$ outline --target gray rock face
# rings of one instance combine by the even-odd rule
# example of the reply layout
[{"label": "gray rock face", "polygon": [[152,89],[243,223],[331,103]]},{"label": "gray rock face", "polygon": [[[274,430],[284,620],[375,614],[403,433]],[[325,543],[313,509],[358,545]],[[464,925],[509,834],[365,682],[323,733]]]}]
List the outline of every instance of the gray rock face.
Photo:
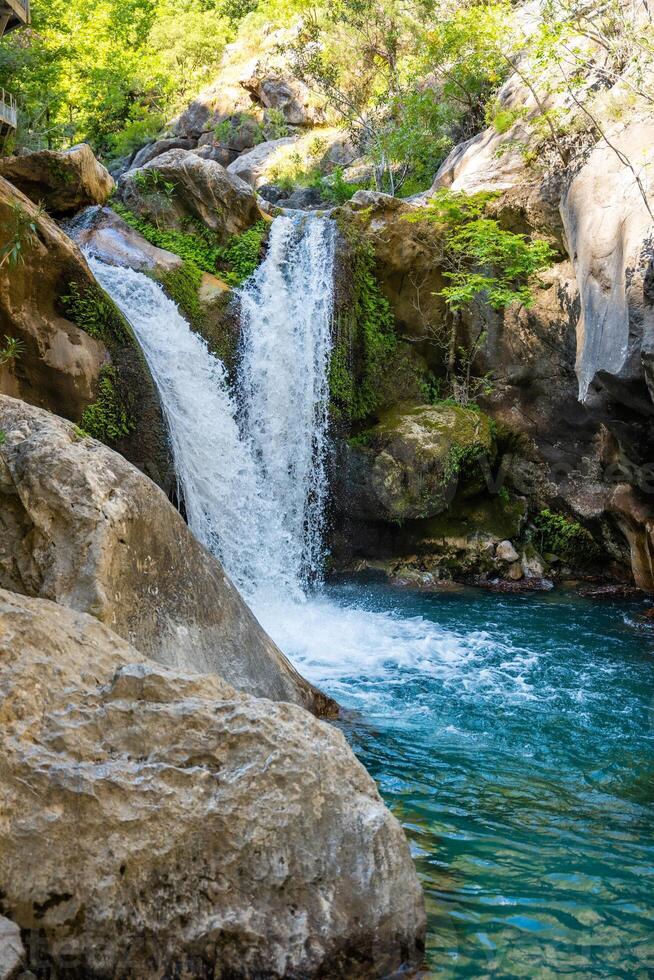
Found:
[{"label": "gray rock face", "polygon": [[[577,331],[577,369],[580,399],[584,400],[594,379],[610,375],[627,385],[642,376],[644,360],[652,395],[654,388],[651,370],[654,330],[654,298],[648,295],[646,284],[654,259],[650,234],[654,222],[646,208],[632,171],[622,163],[615,152],[601,139],[574,178],[561,204],[561,212],[581,297],[581,311]],[[644,172],[643,163],[654,160],[654,121],[635,120],[609,131],[609,139],[623,155]],[[616,381],[609,382],[614,390]]]},{"label": "gray rock face", "polygon": [[154,141],[141,148],[135,155],[130,163],[129,169],[136,169],[141,167],[172,149],[179,149],[188,150],[193,148],[195,144],[194,140],[189,138],[171,137]]},{"label": "gray rock face", "polygon": [[256,72],[241,84],[254,96],[255,100],[266,108],[277,110],[289,125],[306,126],[316,125],[323,117],[323,113],[312,105],[308,88],[297,79],[274,71],[261,74]]},{"label": "gray rock face", "polygon": [[19,925],[0,915],[0,980],[15,980],[26,956],[21,938]]},{"label": "gray rock face", "polygon": [[258,624],[217,561],[197,542],[177,511],[154,484],[120,456],[94,440],[79,437],[70,423],[6,396],[0,397],[0,428],[8,434],[1,452],[0,501],[0,585],[21,593],[50,599],[91,614],[157,661],[195,670],[216,671],[240,689],[278,700],[293,701],[319,713],[335,713],[335,704],[302,679]]},{"label": "gray rock face", "polygon": [[480,454],[492,460],[495,450],[490,420],[481,414],[455,406],[438,406],[401,404],[381,414],[379,423],[367,431],[360,444],[349,447],[347,484],[353,489],[344,499],[344,508],[348,515],[357,519],[394,522],[429,518],[441,513],[450,505],[456,494],[471,489],[478,492],[483,484],[483,477],[477,461],[474,467],[466,465],[466,459],[474,460]]},{"label": "gray rock face", "polygon": [[242,154],[227,167],[227,173],[239,178],[255,189],[268,181],[268,169],[273,161],[275,156],[280,149],[296,142],[297,137],[284,137],[279,139],[263,142],[247,152]]},{"label": "gray rock face", "polygon": [[50,213],[57,215],[70,214],[90,204],[104,204],[113,190],[114,181],[104,166],[97,160],[88,144],[79,144],[65,151],[43,150],[21,156],[11,157],[0,161],[0,175],[9,181],[36,203],[42,202]]},{"label": "gray rock face", "polygon": [[29,968],[42,975],[71,980],[149,980],[154,977],[233,978],[379,978],[420,960],[425,926],[422,894],[401,827],[381,802],[374,783],[354,757],[341,733],[297,707],[243,696],[218,677],[183,674],[148,661],[96,619],[47,602],[0,592],[0,714],[4,737],[0,766],[0,867],[4,909],[28,935]]},{"label": "gray rock face", "polygon": [[122,176],[119,182],[119,194],[126,206],[139,215],[164,226],[181,229],[188,218],[198,219],[224,239],[241,232],[260,217],[255,196],[250,186],[233,173],[228,171],[216,161],[202,158],[191,151],[177,149],[168,151],[137,170],[131,170]]}]

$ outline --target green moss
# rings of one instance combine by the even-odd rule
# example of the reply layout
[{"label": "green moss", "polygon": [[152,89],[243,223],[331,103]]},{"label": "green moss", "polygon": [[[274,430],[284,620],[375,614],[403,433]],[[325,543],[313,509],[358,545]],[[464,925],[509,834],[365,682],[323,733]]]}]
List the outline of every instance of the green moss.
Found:
[{"label": "green moss", "polygon": [[333,415],[352,421],[362,420],[374,413],[380,403],[379,386],[386,364],[397,348],[397,338],[394,331],[394,320],[389,303],[383,295],[375,273],[375,256],[373,246],[354,225],[341,221],[339,226],[348,246],[348,300],[336,315],[336,338],[330,366],[330,390]]},{"label": "green moss", "polygon": [[534,521],[537,533],[536,539],[538,543],[540,551],[552,553],[568,563],[587,563],[599,557],[600,549],[587,529],[577,522],[563,515],[545,509],[538,514]]},{"label": "green moss", "polygon": [[192,262],[185,261],[181,267],[158,275],[158,279],[168,295],[192,324],[199,330],[204,323],[204,315],[199,297],[199,290],[202,278],[202,271]]},{"label": "green moss", "polygon": [[100,373],[97,400],[85,409],[80,422],[79,430],[83,433],[108,444],[114,443],[126,436],[135,429],[135,422],[126,408],[124,399],[117,389],[118,377],[116,370],[110,366],[105,366]]},{"label": "green moss", "polygon": [[121,313],[107,294],[99,287],[90,283],[81,284],[75,280],[69,283],[67,293],[61,297],[61,302],[68,318],[92,337],[103,342],[109,346],[113,343],[131,343],[131,333]]},{"label": "green moss", "polygon": [[68,167],[57,157],[50,157],[47,161],[47,168],[54,181],[64,184],[72,184],[75,180],[75,176],[72,170]]}]

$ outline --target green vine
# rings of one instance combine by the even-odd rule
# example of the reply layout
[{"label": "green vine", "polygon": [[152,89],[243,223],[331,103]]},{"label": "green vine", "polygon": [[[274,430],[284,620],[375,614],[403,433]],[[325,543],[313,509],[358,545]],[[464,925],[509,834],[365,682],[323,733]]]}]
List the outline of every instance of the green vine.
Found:
[{"label": "green vine", "polygon": [[82,433],[97,439],[105,443],[114,443],[130,433],[135,427],[135,422],[125,407],[124,400],[117,390],[118,376],[116,370],[110,366],[104,366],[100,373],[98,388],[98,396],[95,402],[86,408],[81,418],[79,428]]},{"label": "green vine", "polygon": [[375,273],[375,256],[373,247],[355,226],[341,221],[340,230],[349,247],[349,267],[350,293],[349,300],[336,317],[336,337],[331,359],[329,380],[333,416],[355,421],[363,420],[374,412],[379,402],[378,386],[386,363],[397,347],[397,338],[394,331],[394,320],[390,305],[383,295]]}]

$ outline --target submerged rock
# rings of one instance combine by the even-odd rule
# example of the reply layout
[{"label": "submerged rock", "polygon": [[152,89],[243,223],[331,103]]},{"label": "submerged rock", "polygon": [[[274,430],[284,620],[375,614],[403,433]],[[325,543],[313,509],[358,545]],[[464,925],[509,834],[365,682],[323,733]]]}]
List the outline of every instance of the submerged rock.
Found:
[{"label": "submerged rock", "polygon": [[123,458],[55,416],[3,395],[0,399],[0,429],[6,433],[0,480],[0,586],[25,594],[46,598],[91,614],[157,661],[195,670],[216,671],[240,689],[264,697],[295,702],[320,714],[335,714],[335,703],[302,679],[257,622],[218,563],[199,543],[160,489]]},{"label": "submerged rock", "polygon": [[102,164],[95,157],[89,145],[82,143],[64,151],[44,150],[0,160],[0,175],[9,181],[35,203],[42,203],[49,212],[55,215],[63,215],[73,213],[88,205],[105,203],[114,188],[113,178]]},{"label": "submerged rock", "polygon": [[400,825],[383,804],[372,779],[354,757],[341,733],[297,707],[243,696],[218,677],[184,674],[150,662],[98,621],[49,602],[0,592],[0,718],[5,736],[0,763],[0,874],[4,910],[26,934],[30,969],[58,980],[148,980],[153,977],[234,978],[276,977],[377,978],[421,960],[425,927],[423,896]]}]

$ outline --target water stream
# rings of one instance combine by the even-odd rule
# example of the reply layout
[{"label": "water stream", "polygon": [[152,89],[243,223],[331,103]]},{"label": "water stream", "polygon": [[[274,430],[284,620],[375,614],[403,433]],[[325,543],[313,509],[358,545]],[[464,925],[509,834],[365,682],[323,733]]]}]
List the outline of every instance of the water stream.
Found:
[{"label": "water stream", "polygon": [[133,324],[158,386],[170,429],[178,477],[192,530],[223,562],[269,632],[303,672],[352,710],[343,723],[351,742],[407,830],[428,900],[429,930],[427,977],[648,977],[654,975],[654,712],[650,686],[654,643],[641,626],[638,606],[598,606],[559,594],[541,598],[500,597],[472,592],[431,598],[362,584],[318,587],[322,562],[328,440],[327,396],[334,234],[328,219],[278,217],[273,224],[266,259],[241,293],[242,337],[237,389],[231,392],[224,369],[156,284],[141,274],[91,261],[95,274]]}]

